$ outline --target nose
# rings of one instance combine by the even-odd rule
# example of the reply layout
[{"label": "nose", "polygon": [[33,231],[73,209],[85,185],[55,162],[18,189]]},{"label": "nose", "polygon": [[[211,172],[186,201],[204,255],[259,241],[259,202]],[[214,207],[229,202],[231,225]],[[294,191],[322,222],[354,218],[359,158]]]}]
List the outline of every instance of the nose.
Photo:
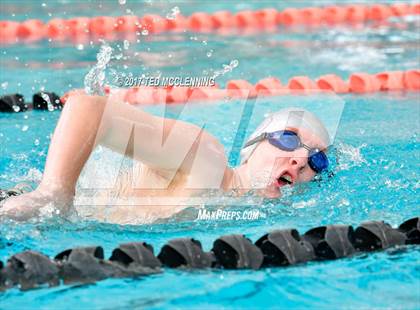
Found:
[{"label": "nose", "polygon": [[297,173],[303,168],[307,165],[308,161],[308,151],[303,148],[300,149],[295,151],[294,151],[292,155],[289,160],[289,163],[292,168],[292,169],[296,170]]}]

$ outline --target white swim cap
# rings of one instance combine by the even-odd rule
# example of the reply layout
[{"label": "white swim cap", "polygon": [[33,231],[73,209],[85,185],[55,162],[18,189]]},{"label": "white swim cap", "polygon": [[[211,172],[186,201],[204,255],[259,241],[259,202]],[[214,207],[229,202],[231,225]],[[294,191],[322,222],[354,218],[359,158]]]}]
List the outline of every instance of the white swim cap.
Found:
[{"label": "white swim cap", "polygon": [[[322,122],[312,113],[302,108],[293,107],[287,108],[271,114],[266,118],[264,120],[250,136],[247,141],[247,142],[257,137],[263,133],[269,133],[284,129],[288,127],[301,128],[305,128],[309,130],[322,140],[326,146],[330,146],[330,138],[328,132]],[[251,145],[242,149],[240,154],[241,156],[241,164],[247,161],[254,151],[260,142]]]}]

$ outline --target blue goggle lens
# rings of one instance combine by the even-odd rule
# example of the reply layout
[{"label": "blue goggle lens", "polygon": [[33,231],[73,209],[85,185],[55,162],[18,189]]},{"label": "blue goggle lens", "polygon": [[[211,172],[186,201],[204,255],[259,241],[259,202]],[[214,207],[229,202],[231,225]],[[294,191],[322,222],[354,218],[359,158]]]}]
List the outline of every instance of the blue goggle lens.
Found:
[{"label": "blue goggle lens", "polygon": [[316,172],[319,173],[327,169],[329,164],[328,158],[327,157],[323,151],[318,150],[314,149],[309,152],[308,163],[311,168]]},{"label": "blue goggle lens", "polygon": [[[277,147],[282,150],[291,152],[297,149],[302,146],[301,141],[298,135],[294,132],[289,130],[280,131],[269,133],[268,137],[269,143]],[[308,162],[309,166],[317,173],[319,173],[328,168],[329,162],[327,157],[325,153],[317,149],[312,149],[309,151]]]},{"label": "blue goggle lens", "polygon": [[279,132],[275,132],[271,134],[270,135],[268,139],[271,144],[285,151],[293,151],[300,147],[300,140],[298,136],[294,132],[290,131],[281,131]]}]

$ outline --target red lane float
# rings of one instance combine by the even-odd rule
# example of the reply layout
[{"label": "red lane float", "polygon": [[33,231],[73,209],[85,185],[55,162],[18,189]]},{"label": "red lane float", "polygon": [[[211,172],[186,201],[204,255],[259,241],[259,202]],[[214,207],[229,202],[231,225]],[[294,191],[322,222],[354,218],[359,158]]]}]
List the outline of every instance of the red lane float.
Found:
[{"label": "red lane float", "polygon": [[324,16],[324,19],[326,23],[331,25],[340,23],[344,23],[346,20],[347,11],[345,7],[335,6],[328,6],[324,8],[323,12]]},{"label": "red lane float", "polygon": [[365,21],[367,17],[367,7],[363,5],[351,5],[347,7],[346,21],[347,21],[351,23],[360,23]]},{"label": "red lane float", "polygon": [[79,34],[81,35],[90,33],[89,32],[89,25],[90,19],[86,17],[76,17],[78,18],[73,18],[66,21],[66,28],[69,34],[69,35],[73,36],[73,37],[78,35]]},{"label": "red lane float", "polygon": [[347,83],[344,81],[338,76],[334,74],[327,74],[329,75],[324,75],[320,77],[317,81],[317,86],[318,84],[319,89],[324,90],[332,91],[336,93],[345,93],[349,91],[349,87]]},{"label": "red lane float", "polygon": [[167,30],[168,23],[167,22],[168,20],[158,15],[152,14],[147,14],[149,15],[145,15],[140,19],[141,21],[141,28],[148,31],[150,33],[154,34],[163,32]]},{"label": "red lane float", "polygon": [[293,8],[289,8],[284,10],[278,14],[277,22],[284,25],[289,26],[300,24],[302,23],[303,18],[300,10]]},{"label": "red lane float", "polygon": [[0,21],[0,42],[3,43],[11,43],[16,41],[17,37],[17,32],[20,25],[20,23],[12,21]]},{"label": "red lane float", "polygon": [[[117,34],[135,34],[141,32],[145,34],[156,34],[169,31],[174,32],[184,31],[201,32],[222,31],[228,33],[227,29],[234,30],[253,29],[257,31],[273,29],[279,26],[288,26],[303,25],[308,26],[331,25],[341,23],[362,23],[366,21],[382,21],[394,16],[402,16],[410,14],[420,14],[420,4],[395,3],[395,4],[351,5],[297,8],[287,8],[281,11],[271,8],[240,11],[234,14],[227,11],[220,11],[213,13],[197,12],[186,18],[179,14],[172,18],[167,18],[154,14],[148,14],[141,17],[129,15],[117,17],[99,16],[90,18],[84,17],[79,17],[68,19],[53,19],[44,24],[41,20],[29,20],[21,22],[5,21],[0,21],[0,43],[11,43],[19,41],[18,39],[39,40],[47,38],[61,40],[69,37],[84,36],[88,34],[94,38],[103,37],[110,39],[118,38]],[[246,33],[253,31],[242,31]]]},{"label": "red lane float", "polygon": [[138,18],[139,17],[128,15],[124,16],[117,17],[115,25],[115,30],[118,32],[123,32],[121,33],[130,32],[135,32],[139,30],[140,28],[140,22]]},{"label": "red lane float", "polygon": [[181,32],[186,30],[188,26],[188,21],[186,17],[179,14],[175,16],[175,18],[167,20],[167,28],[169,31],[176,32]]},{"label": "red lane float", "polygon": [[360,93],[365,93],[379,91],[381,87],[380,81],[377,79],[375,75],[367,74],[369,73],[365,73],[361,72],[363,73],[353,73],[350,77],[349,83],[351,92]]},{"label": "red lane float", "polygon": [[392,10],[390,6],[381,4],[377,4],[370,6],[370,8],[368,10],[368,18],[374,20],[383,20],[388,18],[394,15]]},{"label": "red lane float", "polygon": [[112,17],[104,16],[101,16],[97,17],[91,18],[88,26],[89,27],[89,31],[94,35],[99,36],[108,34],[114,32],[115,29],[117,24],[117,19]]},{"label": "red lane float", "polygon": [[301,13],[303,22],[306,25],[317,25],[321,24],[324,20],[324,13],[323,9],[316,7],[308,7],[310,8],[305,8],[301,9]]},{"label": "red lane float", "polygon": [[293,90],[311,90],[318,89],[318,87],[309,77],[305,76],[298,76],[291,78],[288,83],[288,89]]},{"label": "red lane float", "polygon": [[404,73],[404,85],[406,89],[411,90],[420,90],[420,70],[409,70]]},{"label": "red lane float", "polygon": [[386,71],[388,72],[384,72],[376,74],[376,78],[380,81],[380,89],[383,90],[400,90],[404,89],[404,72],[402,71]]},{"label": "red lane float", "polygon": [[255,97],[257,94],[254,86],[249,82],[245,80],[230,80],[226,85],[227,93],[229,97],[237,97],[241,98],[246,97]]},{"label": "red lane float", "polygon": [[256,12],[250,10],[247,10],[236,13],[235,17],[236,23],[239,28],[256,28],[260,25],[257,19]]},{"label": "red lane float", "polygon": [[228,11],[219,11],[211,15],[211,18],[213,22],[213,26],[217,29],[218,28],[229,28],[236,27],[236,23],[232,13]]},{"label": "red lane float", "polygon": [[259,26],[264,27],[273,27],[277,26],[277,20],[278,12],[276,9],[270,8],[265,8],[267,9],[262,9],[255,12],[255,15],[258,22]]},{"label": "red lane float", "polygon": [[202,12],[198,12],[191,15],[188,19],[188,24],[189,28],[195,31],[209,32],[214,28],[214,24],[213,19],[212,19],[210,14]]},{"label": "red lane float", "polygon": [[32,20],[27,20],[21,23],[20,24],[18,28],[16,33],[17,37],[25,39],[27,38],[36,39],[44,37],[44,25],[41,20],[34,19],[30,19]]},{"label": "red lane float", "polygon": [[391,4],[390,7],[391,10],[393,15],[396,16],[402,16],[410,14],[410,5],[405,3],[397,3],[395,4]]},{"label": "red lane float", "polygon": [[281,90],[286,88],[281,84],[281,83],[279,79],[273,77],[269,77],[259,81],[255,86],[255,89],[258,94],[267,95],[272,95],[279,94]]},{"label": "red lane float", "polygon": [[[280,80],[274,77],[270,77],[260,80],[254,85],[245,80],[232,80],[227,82],[225,89],[221,89],[217,86],[193,87],[195,88],[170,86],[162,87],[155,87],[143,86],[126,89],[112,89],[106,86],[105,91],[106,95],[131,104],[156,104],[165,103],[169,104],[182,103],[200,100],[219,100],[225,98],[252,98],[258,96],[271,96],[300,93],[305,94],[305,91],[314,90],[324,91],[336,93],[353,93],[360,94],[381,91],[394,91],[399,90],[420,91],[420,70],[415,69],[406,71],[388,71],[375,74],[361,73],[355,73],[351,75],[348,82],[334,74],[323,75],[316,79],[316,83],[306,76],[298,76],[290,78],[287,86],[283,85]],[[69,96],[77,94],[85,94],[84,90],[71,90],[60,99],[64,104]]]}]

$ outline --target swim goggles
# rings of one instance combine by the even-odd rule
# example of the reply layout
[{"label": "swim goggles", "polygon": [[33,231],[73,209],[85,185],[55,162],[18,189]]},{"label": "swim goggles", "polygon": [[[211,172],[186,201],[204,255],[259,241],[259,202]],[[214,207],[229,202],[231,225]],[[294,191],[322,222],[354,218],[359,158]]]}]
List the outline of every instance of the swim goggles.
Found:
[{"label": "swim goggles", "polygon": [[325,153],[321,150],[316,148],[312,148],[302,143],[300,137],[294,132],[290,130],[282,130],[269,133],[263,133],[257,137],[247,142],[244,147],[245,148],[256,143],[267,139],[270,144],[284,151],[290,152],[294,151],[299,148],[302,147],[308,150],[308,163],[311,169],[318,173],[322,172],[328,168],[329,162],[327,157]]}]

